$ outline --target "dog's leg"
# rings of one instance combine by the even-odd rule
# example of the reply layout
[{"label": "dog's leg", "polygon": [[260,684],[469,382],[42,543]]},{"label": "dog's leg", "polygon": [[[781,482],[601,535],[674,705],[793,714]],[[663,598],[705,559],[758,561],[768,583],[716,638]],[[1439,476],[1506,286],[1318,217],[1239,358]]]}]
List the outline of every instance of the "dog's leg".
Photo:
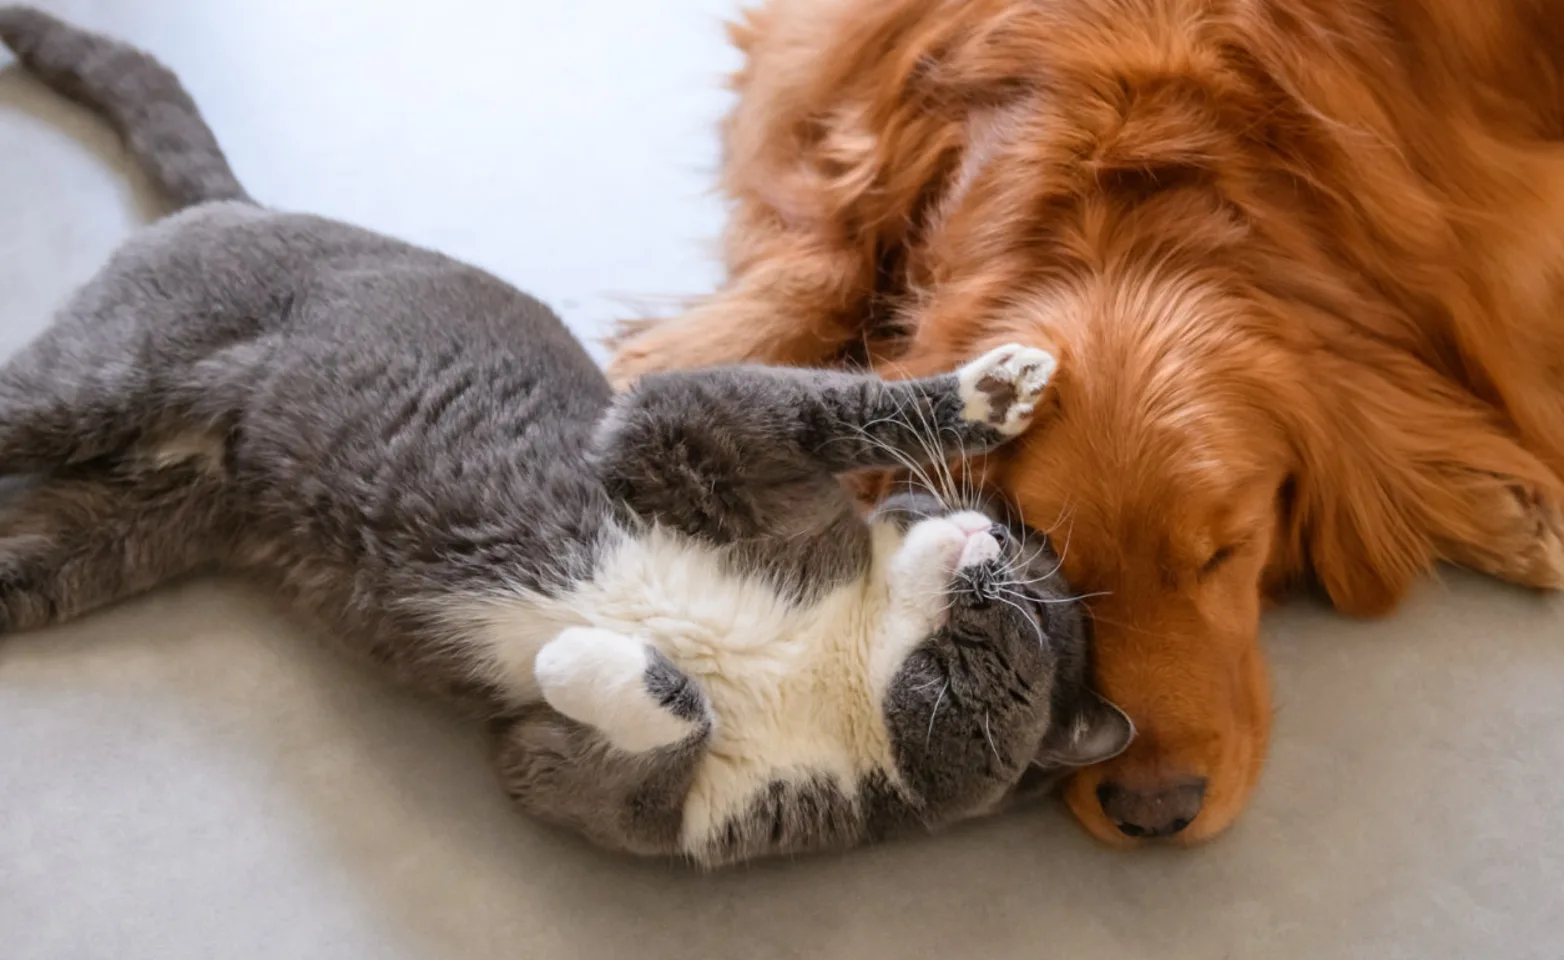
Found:
[{"label": "dog's leg", "polygon": [[1450,476],[1451,487],[1459,491],[1470,507],[1470,517],[1460,517],[1443,532],[1438,541],[1443,559],[1533,589],[1564,590],[1564,515],[1558,490],[1523,479],[1474,469]]},{"label": "dog's leg", "polygon": [[1564,588],[1564,481],[1498,423],[1478,424],[1472,410],[1448,409],[1440,419],[1411,418],[1409,431],[1417,432],[1406,453],[1408,462],[1419,465],[1424,478],[1419,496],[1423,521],[1437,558],[1529,588],[1551,590]]}]

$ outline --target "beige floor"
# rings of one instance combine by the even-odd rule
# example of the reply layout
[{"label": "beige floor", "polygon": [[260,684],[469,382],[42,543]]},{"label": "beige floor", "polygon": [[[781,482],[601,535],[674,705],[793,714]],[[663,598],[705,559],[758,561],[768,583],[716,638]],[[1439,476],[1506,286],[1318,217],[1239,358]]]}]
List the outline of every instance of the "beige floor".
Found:
[{"label": "beige floor", "polygon": [[[1564,606],[1454,573],[1424,587],[1394,621],[1356,625],[1301,603],[1267,620],[1279,702],[1274,759],[1254,808],[1231,835],[1199,851],[1116,854],[1092,845],[1052,806],[934,839],[829,859],[767,865],[714,877],[596,854],[511,814],[487,775],[476,732],[323,655],[261,599],[224,584],[191,583],[58,631],[7,640],[0,650],[0,956],[8,960],[242,958],[866,958],[1556,958],[1564,955]],[[720,72],[733,62],[717,27],[724,0],[51,0],[49,7],[146,44],[183,74],[257,197],[378,227],[474,261],[556,302],[586,336],[622,308],[615,298],[699,292],[716,277],[707,253],[722,211],[709,195]],[[99,127],[11,70],[0,74],[0,352],[23,341],[151,207],[128,183],[116,145]]]}]

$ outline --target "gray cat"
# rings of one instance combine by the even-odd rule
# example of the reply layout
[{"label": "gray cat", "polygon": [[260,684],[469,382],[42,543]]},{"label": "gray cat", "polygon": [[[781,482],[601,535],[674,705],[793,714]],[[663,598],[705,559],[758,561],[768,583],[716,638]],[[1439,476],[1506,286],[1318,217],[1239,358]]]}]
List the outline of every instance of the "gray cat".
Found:
[{"label": "gray cat", "polygon": [[617,849],[722,864],[758,856],[844,846],[987,813],[1048,785],[1060,772],[1116,754],[1132,736],[1127,718],[1087,689],[1085,627],[1044,539],[1024,527],[910,492],[863,519],[836,475],[987,451],[1023,430],[1054,366],[1046,352],[1003,346],[953,374],[897,383],[840,373],[742,367],[656,377],[619,397],[550,310],[483,271],[343,223],[262,209],[247,197],[177,78],[146,54],[25,7],[0,7],[0,38],[44,82],[104,113],[180,212],[132,237],[36,341],[0,369],[0,472],[33,478],[0,511],[0,634],[62,621],[201,567],[232,571],[266,584],[323,633],[417,687],[463,701],[489,722],[500,780],[523,809]]}]

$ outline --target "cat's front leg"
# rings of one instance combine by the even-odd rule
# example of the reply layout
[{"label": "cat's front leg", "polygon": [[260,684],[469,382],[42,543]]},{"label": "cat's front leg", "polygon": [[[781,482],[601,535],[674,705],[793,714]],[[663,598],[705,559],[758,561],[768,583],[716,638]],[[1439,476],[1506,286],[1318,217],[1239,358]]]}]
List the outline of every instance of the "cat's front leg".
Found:
[{"label": "cat's front leg", "polygon": [[806,431],[802,443],[817,464],[833,473],[911,466],[988,452],[1024,432],[1032,424],[1058,363],[1048,351],[1015,343],[995,348],[951,373],[909,380],[889,381],[866,378],[857,396],[845,391],[821,393],[818,410],[805,409],[801,421]]},{"label": "cat's front leg", "polygon": [[866,374],[760,367],[728,367],[651,376],[622,397],[600,425],[596,446],[605,477],[613,489],[655,513],[661,501],[682,503],[728,486],[774,486],[824,474],[915,465],[985,452],[1020,434],[1030,425],[1057,364],[1052,354],[1033,347],[1006,344],[948,374],[891,382]]},{"label": "cat's front leg", "polygon": [[992,350],[951,373],[910,380],[888,381],[866,378],[859,396],[830,392],[819,398],[823,413],[817,412],[804,424],[814,432],[805,440],[817,463],[833,472],[923,464],[987,452],[1021,434],[1032,424],[1057,365],[1054,355],[1037,348],[1010,343]]},{"label": "cat's front leg", "polygon": [[989,517],[973,511],[962,511],[917,522],[909,528],[904,541],[890,562],[886,585],[886,611],[870,655],[871,688],[877,698],[882,698],[910,652],[936,635],[951,606],[952,582],[964,568],[978,567],[998,557],[1002,547],[992,532],[995,525]]},{"label": "cat's front leg", "polygon": [[1029,427],[1048,384],[1057,368],[1057,360],[1052,354],[1038,348],[1007,343],[960,367],[956,374],[956,391],[962,402],[961,421],[969,430],[985,425],[1005,439],[1017,436]]},{"label": "cat's front leg", "polygon": [[709,733],[712,721],[707,700],[695,682],[653,647],[628,636],[606,629],[581,627],[566,629],[539,651],[534,662],[534,674],[545,701],[559,713],[599,732],[613,748],[628,753],[641,753],[690,742]]}]

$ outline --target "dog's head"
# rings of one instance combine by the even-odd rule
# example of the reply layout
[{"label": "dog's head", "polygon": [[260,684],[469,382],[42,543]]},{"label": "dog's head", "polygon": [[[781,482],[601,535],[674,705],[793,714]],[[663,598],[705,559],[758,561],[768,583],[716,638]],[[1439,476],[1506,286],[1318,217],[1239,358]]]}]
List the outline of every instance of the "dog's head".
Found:
[{"label": "dog's head", "polygon": [[1045,341],[1064,358],[1048,406],[1035,427],[991,466],[993,476],[1031,524],[1049,532],[1065,576],[1093,613],[1097,687],[1132,716],[1140,735],[1124,754],[1078,775],[1068,790],[1072,808],[1093,833],[1114,843],[1161,836],[1196,841],[1223,830],[1242,809],[1264,761],[1272,712],[1258,636],[1260,612],[1270,579],[1297,565],[1293,548],[1300,460],[1288,405],[1298,391],[1297,359],[1287,344],[1267,333],[1247,302],[1197,276],[1128,272],[1030,302],[1001,324],[1011,336],[1028,327],[1033,341]]},{"label": "dog's head", "polygon": [[1244,808],[1264,764],[1271,721],[1269,686],[1258,633],[1262,607],[1279,588],[1306,575],[1316,579],[1339,609],[1358,616],[1384,613],[1435,554],[1411,509],[1427,485],[1418,475],[1416,438],[1449,398],[1397,383],[1406,355],[1326,330],[1298,304],[1281,304],[1224,272],[1126,258],[1067,284],[1035,289],[979,324],[935,322],[922,327],[900,364],[906,370],[946,368],[994,343],[1022,341],[1049,348],[1061,361],[1049,394],[1029,433],[990,457],[984,468],[1029,524],[1050,533],[1063,573],[1093,615],[1096,687],[1128,713],[1140,734],[1122,755],[1077,774],[1066,794],[1076,815],[1099,838],[1121,845],[1162,838],[1195,843],[1225,830]]},{"label": "dog's head", "polygon": [[[910,285],[920,293],[904,317],[911,338],[883,368],[921,374],[952,368],[995,344],[1013,341],[1048,347],[1062,360],[1048,404],[1025,438],[998,453],[989,472],[1032,525],[1050,532],[1066,576],[1094,614],[1097,687],[1129,713],[1140,735],[1124,754],[1078,775],[1067,792],[1073,810],[1096,836],[1121,845],[1156,837],[1195,842],[1225,830],[1244,808],[1264,763],[1271,723],[1270,693],[1258,632],[1262,604],[1281,582],[1316,572],[1337,605],[1354,612],[1382,612],[1398,598],[1429,554],[1398,508],[1394,460],[1377,431],[1400,415],[1416,418],[1415,397],[1383,395],[1378,364],[1394,349],[1351,334],[1371,299],[1339,276],[1331,198],[1309,193],[1300,179],[1268,174],[1270,154],[1283,139],[1324,165],[1341,153],[1307,139],[1316,128],[1308,114],[1243,57],[1170,55],[1156,23],[1142,37],[1088,3],[1068,7],[1083,20],[1067,31],[1026,20],[1021,6],[995,3],[1022,18],[996,32],[1016,46],[1007,68],[1036,82],[992,106],[979,98],[960,123],[960,162],[951,168],[908,257]],[[995,42],[982,57],[953,54],[926,75],[951,85],[943,104],[967,83],[992,91],[981,71],[1010,48]]]}]

